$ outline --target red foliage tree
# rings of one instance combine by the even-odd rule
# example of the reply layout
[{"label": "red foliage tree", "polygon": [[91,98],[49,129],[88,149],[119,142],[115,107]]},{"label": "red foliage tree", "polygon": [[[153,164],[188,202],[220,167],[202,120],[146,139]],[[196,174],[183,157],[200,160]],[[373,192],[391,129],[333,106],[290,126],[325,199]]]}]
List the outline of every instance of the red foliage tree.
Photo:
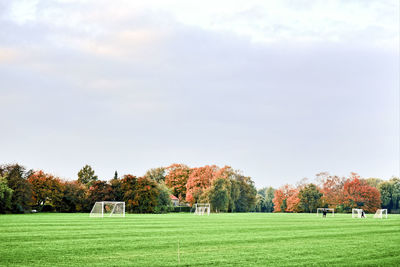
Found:
[{"label": "red foliage tree", "polygon": [[89,208],[93,206],[95,202],[100,201],[107,201],[112,200],[112,186],[105,181],[97,180],[92,182],[88,190],[87,199],[87,205],[89,205]]},{"label": "red foliage tree", "polygon": [[29,176],[27,180],[31,185],[33,196],[33,200],[38,209],[42,209],[44,205],[52,203],[52,204],[57,206],[61,202],[63,195],[63,184],[60,179],[53,176],[54,175],[44,173],[42,170],[40,170],[33,173]]},{"label": "red foliage tree", "polygon": [[350,177],[344,184],[343,197],[344,195],[344,204],[345,208],[349,210],[352,208],[361,208],[368,212],[374,212],[381,207],[381,201],[380,194],[379,190],[374,187],[368,185],[368,183],[364,180],[360,180],[360,176],[355,173],[351,173]]},{"label": "red foliage tree", "polygon": [[172,194],[176,196],[181,200],[179,201],[185,200],[186,196],[186,186],[191,170],[189,167],[183,164],[172,164],[172,165],[166,168],[167,172],[167,174],[165,177],[165,184],[172,190]]},{"label": "red foliage tree", "polygon": [[187,182],[186,189],[186,201],[191,204],[193,204],[199,200],[202,196],[203,192],[210,188],[213,180],[214,180],[219,169],[217,166],[213,165],[212,166],[206,165],[207,166],[192,169]]},{"label": "red foliage tree", "polygon": [[296,212],[298,209],[298,205],[300,201],[298,197],[298,189],[288,184],[286,184],[280,188],[276,190],[275,189],[273,202],[274,204],[274,212]]},{"label": "red foliage tree", "polygon": [[323,206],[327,205],[330,208],[335,208],[335,209],[339,206],[343,204],[344,201],[343,190],[345,179],[341,177],[337,176],[331,176],[327,173],[319,173],[321,174],[317,174],[317,179],[318,177],[321,183],[321,193],[323,193],[323,195],[321,199],[322,203]]}]

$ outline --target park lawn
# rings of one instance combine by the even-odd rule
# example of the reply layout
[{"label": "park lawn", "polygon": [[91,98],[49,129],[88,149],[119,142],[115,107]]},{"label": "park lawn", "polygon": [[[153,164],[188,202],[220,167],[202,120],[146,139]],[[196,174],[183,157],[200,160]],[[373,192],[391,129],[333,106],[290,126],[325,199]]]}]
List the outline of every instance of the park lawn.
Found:
[{"label": "park lawn", "polygon": [[0,266],[178,266],[178,242],[180,253],[180,266],[319,266],[332,265],[355,266],[400,266],[400,215],[389,215],[389,219],[373,219],[371,214],[367,219],[352,219],[350,214],[336,214],[334,218],[329,215],[324,219],[313,214],[250,213],[214,214],[207,216],[197,216],[185,213],[177,214],[129,214],[124,218],[89,218],[88,214],[43,213],[43,214],[9,215],[0,215]]}]

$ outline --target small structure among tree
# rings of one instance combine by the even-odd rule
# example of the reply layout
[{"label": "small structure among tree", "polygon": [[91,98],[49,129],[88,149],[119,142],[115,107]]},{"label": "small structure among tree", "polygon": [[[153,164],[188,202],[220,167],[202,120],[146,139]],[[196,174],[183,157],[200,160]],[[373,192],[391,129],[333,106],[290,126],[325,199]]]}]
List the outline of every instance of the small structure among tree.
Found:
[{"label": "small structure among tree", "polygon": [[171,193],[170,198],[173,205],[174,206],[179,206],[179,199],[173,195]]}]

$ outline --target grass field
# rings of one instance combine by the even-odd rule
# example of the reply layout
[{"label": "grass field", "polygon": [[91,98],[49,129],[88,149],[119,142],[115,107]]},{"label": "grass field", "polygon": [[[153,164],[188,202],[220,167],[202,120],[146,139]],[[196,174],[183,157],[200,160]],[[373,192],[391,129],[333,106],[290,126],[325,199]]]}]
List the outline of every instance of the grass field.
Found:
[{"label": "grass field", "polygon": [[311,266],[337,265],[350,266],[400,266],[400,215],[389,215],[389,219],[372,219],[372,214],[366,219],[352,219],[350,214],[340,214],[324,219],[313,214],[290,214],[249,213],[245,214],[212,214],[208,216],[197,216],[190,214],[140,215],[130,214],[125,218],[89,218],[88,214],[41,214],[19,215],[0,215],[0,266],[178,266],[178,240],[180,249],[180,266]]}]

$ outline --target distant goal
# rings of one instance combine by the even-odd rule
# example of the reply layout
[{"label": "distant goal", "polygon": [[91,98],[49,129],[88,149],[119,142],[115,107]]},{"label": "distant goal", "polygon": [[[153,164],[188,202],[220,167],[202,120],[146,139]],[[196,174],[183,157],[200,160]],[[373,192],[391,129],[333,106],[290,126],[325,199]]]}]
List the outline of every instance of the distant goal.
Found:
[{"label": "distant goal", "polygon": [[197,215],[203,215],[205,214],[210,215],[210,204],[208,203],[196,203],[195,205],[195,209],[194,214]]},{"label": "distant goal", "polygon": [[93,207],[90,213],[90,217],[125,217],[125,202],[107,201],[103,201],[99,202],[96,202]]},{"label": "distant goal", "polygon": [[362,210],[364,209],[354,209],[353,207],[352,212],[352,218],[362,218],[363,213],[364,214],[364,218],[366,218],[367,217],[364,211]]},{"label": "distant goal", "polygon": [[373,218],[378,218],[382,219],[383,217],[384,215],[386,219],[388,218],[387,211],[387,209],[378,209],[375,214]]},{"label": "distant goal", "polygon": [[321,215],[322,213],[323,215],[324,210],[328,213],[329,211],[332,215],[333,217],[334,215],[334,209],[332,208],[317,208],[317,216]]}]

